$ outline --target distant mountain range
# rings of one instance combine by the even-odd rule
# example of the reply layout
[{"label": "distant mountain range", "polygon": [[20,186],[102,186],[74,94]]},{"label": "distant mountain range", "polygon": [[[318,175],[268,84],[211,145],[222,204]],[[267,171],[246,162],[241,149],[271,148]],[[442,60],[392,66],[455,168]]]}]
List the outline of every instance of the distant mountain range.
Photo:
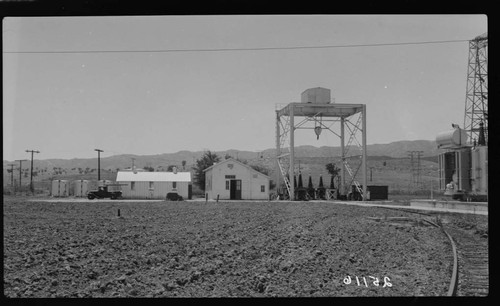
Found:
[{"label": "distant mountain range", "polygon": [[[177,166],[182,172],[182,162],[185,161],[185,169],[189,170],[196,160],[202,157],[204,152],[179,151],[175,153],[166,153],[154,155],[133,155],[129,154],[106,157],[101,157],[101,168],[112,170],[128,168],[132,166],[132,162],[137,167],[141,168],[146,167],[152,167],[157,171],[166,171],[167,167],[171,165]],[[399,141],[386,144],[375,144],[367,146],[367,151],[368,159],[408,158],[408,151],[422,151],[421,157],[425,160],[436,161],[439,152],[435,141],[423,140],[417,140],[413,141]],[[34,160],[34,168],[45,169],[53,170],[53,168],[72,169],[92,169],[97,168],[97,156],[96,158],[80,159],[56,159]],[[224,151],[213,151],[223,159],[227,155],[241,160],[245,160],[249,162],[267,160],[266,164],[271,164],[275,156],[275,148],[257,152],[243,151],[232,149]],[[307,146],[299,146],[295,148],[295,154],[296,158],[321,158],[336,157],[340,156],[340,147],[317,147],[305,145]],[[7,165],[15,162],[3,160],[5,173]],[[29,168],[29,163],[24,163],[22,168]]]}]

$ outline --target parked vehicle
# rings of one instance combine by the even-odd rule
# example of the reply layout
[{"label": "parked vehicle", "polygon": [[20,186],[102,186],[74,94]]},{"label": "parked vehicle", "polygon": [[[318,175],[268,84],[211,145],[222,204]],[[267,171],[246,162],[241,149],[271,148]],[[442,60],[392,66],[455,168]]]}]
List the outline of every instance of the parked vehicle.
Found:
[{"label": "parked vehicle", "polygon": [[175,192],[169,192],[171,193],[167,193],[166,198],[166,200],[175,201],[183,201],[183,197],[177,193]]},{"label": "parked vehicle", "polygon": [[99,186],[97,190],[92,190],[88,192],[87,197],[91,200],[96,198],[99,199],[108,198],[115,199],[122,198],[122,191],[113,189],[112,186],[106,185],[108,186]]}]

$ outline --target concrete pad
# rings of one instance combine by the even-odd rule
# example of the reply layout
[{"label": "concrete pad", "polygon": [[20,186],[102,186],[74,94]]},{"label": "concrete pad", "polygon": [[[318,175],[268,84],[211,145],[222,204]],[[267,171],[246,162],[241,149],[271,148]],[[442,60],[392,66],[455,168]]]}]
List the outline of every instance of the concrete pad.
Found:
[{"label": "concrete pad", "polygon": [[488,212],[488,202],[473,202],[451,201],[425,200],[410,200],[410,207],[417,207],[439,209],[445,209],[458,210],[469,211],[473,213],[478,212]]}]

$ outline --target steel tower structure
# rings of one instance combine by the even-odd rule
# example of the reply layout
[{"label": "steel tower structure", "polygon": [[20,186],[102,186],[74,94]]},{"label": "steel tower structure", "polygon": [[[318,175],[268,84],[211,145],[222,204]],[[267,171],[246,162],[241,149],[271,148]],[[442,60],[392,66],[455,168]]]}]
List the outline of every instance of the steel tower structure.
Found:
[{"label": "steel tower structure", "polygon": [[465,108],[464,128],[467,132],[469,144],[479,139],[479,127],[481,122],[483,123],[485,140],[488,144],[488,48],[487,50],[488,42],[487,32],[469,41],[469,57],[468,62],[467,85]]},{"label": "steel tower structure", "polygon": [[[313,129],[318,137],[322,130],[334,134],[340,138],[341,150],[341,177],[339,189],[340,194],[346,195],[349,190],[350,186],[354,186],[364,199],[367,186],[366,147],[366,104],[346,104],[330,103],[326,104],[314,103],[301,103],[295,102],[282,107],[277,104],[276,117],[276,187],[280,187],[283,180],[290,199],[295,201],[295,186],[291,182],[296,173],[294,148],[295,144],[294,131],[298,129]],[[356,152],[350,149],[357,146]],[[297,117],[302,120],[296,122]],[[345,184],[348,177],[349,183]]]}]

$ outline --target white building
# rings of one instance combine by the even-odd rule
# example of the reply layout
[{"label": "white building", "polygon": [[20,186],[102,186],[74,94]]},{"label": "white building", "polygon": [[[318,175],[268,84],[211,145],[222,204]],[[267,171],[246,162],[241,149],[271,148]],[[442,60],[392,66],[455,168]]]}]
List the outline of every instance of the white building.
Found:
[{"label": "white building", "polygon": [[70,194],[70,182],[67,180],[53,180],[52,182],[51,191],[51,195],[54,197],[68,197]]},{"label": "white building", "polygon": [[166,199],[166,195],[169,193],[176,193],[186,199],[190,199],[192,191],[191,172],[149,172],[127,171],[118,171],[116,180],[121,186],[122,194],[123,198],[150,199]]},{"label": "white building", "polygon": [[234,159],[230,158],[205,169],[205,191],[210,199],[216,199],[219,194],[219,199],[240,200],[269,200],[269,189],[270,177],[255,170],[249,166]]},{"label": "white building", "polygon": [[72,194],[76,197],[86,197],[88,192],[93,189],[96,189],[97,185],[97,181],[83,180],[76,180],[72,182],[73,190]]}]

